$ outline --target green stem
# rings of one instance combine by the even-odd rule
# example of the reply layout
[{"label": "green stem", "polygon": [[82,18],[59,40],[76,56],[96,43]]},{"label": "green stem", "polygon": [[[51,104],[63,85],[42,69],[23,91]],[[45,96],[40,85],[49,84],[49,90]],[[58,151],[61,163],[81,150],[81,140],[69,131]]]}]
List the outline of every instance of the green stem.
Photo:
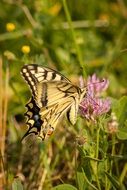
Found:
[{"label": "green stem", "polygon": [[5,151],[4,146],[5,148],[4,144],[5,142],[4,133],[3,118],[3,108],[2,110],[3,106],[3,98],[4,100],[3,93],[3,82],[2,67],[3,63],[2,61],[2,57],[0,57],[0,94],[1,92],[0,96],[1,94],[0,99],[0,148],[1,146],[0,154],[0,158],[1,162],[0,160],[1,174],[1,189],[6,183],[6,177],[4,165],[4,155]]},{"label": "green stem", "polygon": [[[109,189],[108,188],[108,179],[106,174],[105,176],[105,190]],[[108,171],[108,160],[106,158],[105,165],[105,169],[107,173]]]},{"label": "green stem", "polygon": [[9,33],[11,32],[5,32],[7,33],[0,34],[0,41],[10,40],[19,38],[30,33],[31,31],[31,29],[25,29],[27,30],[22,30],[16,31]]},{"label": "green stem", "polygon": [[120,183],[122,184],[126,176],[127,172],[127,162],[124,166],[119,179]]},{"label": "green stem", "polygon": [[[100,124],[99,127],[97,131],[97,135],[96,144],[96,159],[98,159],[99,151],[99,140],[100,128]],[[96,176],[97,186],[98,184],[98,189],[101,190],[101,188],[98,177],[98,162],[96,162],[96,164],[97,172],[95,176]]]},{"label": "green stem", "polygon": [[83,74],[85,78],[87,76],[85,71],[84,70],[84,66],[81,53],[80,49],[77,43],[76,38],[75,32],[73,27],[71,17],[68,9],[66,0],[61,0],[63,1],[63,5],[66,16],[70,29],[71,33],[74,43],[77,54],[77,55],[79,62],[81,68],[83,68]]},{"label": "green stem", "polygon": [[85,174],[83,169],[82,167],[82,172],[86,181],[90,187],[91,187],[96,190],[98,190],[88,179]]},{"label": "green stem", "polygon": [[8,96],[9,82],[9,70],[8,61],[6,64],[5,82],[4,86],[5,84],[4,91],[4,97],[3,112],[3,146],[2,149],[3,147],[2,151],[4,157],[5,151],[5,143],[6,137],[7,123],[7,118],[8,104]]},{"label": "green stem", "polygon": [[[8,61],[6,64],[5,78],[4,89],[4,97],[2,97],[3,99],[3,113],[2,128],[3,126],[2,131],[2,142],[1,153],[3,158],[3,162],[4,164],[5,156],[5,143],[6,139],[7,125],[7,119],[8,103],[8,97],[9,81],[9,70]],[[6,179],[5,183],[7,184],[8,183],[7,176],[4,176]]]},{"label": "green stem", "polygon": [[100,125],[97,131],[97,135],[96,144],[96,158],[98,158],[99,148],[99,139],[100,129]]},{"label": "green stem", "polygon": [[[112,147],[111,156],[114,156],[115,154],[115,137],[116,136],[112,135]],[[112,174],[112,170],[113,164],[113,160],[111,160],[110,170],[109,174],[110,173],[111,176]],[[107,190],[111,189],[110,188],[110,184],[109,182]]]},{"label": "green stem", "polygon": [[[2,59],[0,56],[0,94],[1,92],[0,101],[0,140],[1,138],[0,143],[0,147],[2,147],[2,143],[3,133],[2,129],[3,131],[2,126],[3,128],[2,123],[2,118],[3,112],[2,107],[3,107],[2,103],[3,99],[2,94],[3,96],[3,91],[2,87],[3,83],[2,72]],[[1,150],[2,151],[2,155],[3,155],[3,151]]]},{"label": "green stem", "polygon": [[[115,137],[116,136],[112,135],[112,150],[111,155],[114,156],[115,154]],[[111,166],[110,175],[112,172],[113,160],[111,160]]]}]

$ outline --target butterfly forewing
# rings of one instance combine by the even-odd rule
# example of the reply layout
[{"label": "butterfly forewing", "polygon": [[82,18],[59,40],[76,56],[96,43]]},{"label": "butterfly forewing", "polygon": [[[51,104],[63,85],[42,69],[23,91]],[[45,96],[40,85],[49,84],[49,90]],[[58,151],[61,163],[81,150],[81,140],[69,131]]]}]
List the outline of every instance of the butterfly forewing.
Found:
[{"label": "butterfly forewing", "polygon": [[78,87],[74,86],[70,83],[64,82],[57,82],[57,81],[55,82],[39,83],[36,88],[37,88],[36,97],[35,95],[35,100],[37,104],[40,108],[45,106],[46,107],[47,107],[53,104],[57,103],[61,103],[61,101],[65,100],[66,96],[67,98],[71,97],[72,101],[73,101],[75,97],[79,95],[78,92]]},{"label": "butterfly forewing", "polygon": [[36,134],[43,139],[47,138],[54,130],[60,118],[66,113],[67,113],[68,119],[72,124],[75,124],[78,110],[79,102],[80,104],[81,100],[85,94],[85,89],[83,89],[83,90],[76,86],[71,83],[68,79],[58,72],[46,67],[41,67],[37,65],[26,65],[22,68],[21,72],[24,78],[28,84],[32,92],[32,97],[25,107],[27,107],[27,111],[24,115],[28,117],[27,118],[26,124],[30,127],[25,135],[26,136],[32,133]]},{"label": "butterfly forewing", "polygon": [[24,65],[22,69],[21,68],[21,73],[25,80],[28,84],[31,90],[33,95],[35,96],[36,94],[36,89],[37,91],[36,87],[38,83],[42,83],[52,81],[52,82],[61,81],[65,81],[69,83],[70,82],[69,79],[68,79],[64,76],[58,72],[46,67],[41,67],[35,64],[31,64],[29,65]]}]

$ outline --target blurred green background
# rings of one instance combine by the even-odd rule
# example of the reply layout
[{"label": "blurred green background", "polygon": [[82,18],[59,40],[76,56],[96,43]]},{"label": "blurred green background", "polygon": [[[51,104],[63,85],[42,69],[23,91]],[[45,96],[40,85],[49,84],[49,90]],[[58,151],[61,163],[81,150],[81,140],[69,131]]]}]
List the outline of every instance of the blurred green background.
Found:
[{"label": "blurred green background", "polygon": [[[25,121],[23,114],[25,111],[25,105],[29,99],[30,95],[29,89],[23,80],[20,74],[20,70],[24,64],[35,63],[53,68],[59,71],[71,80],[75,84],[79,84],[79,76],[83,75],[85,79],[94,73],[103,78],[108,78],[110,83],[107,95],[111,97],[116,107],[114,109],[118,114],[121,98],[124,97],[123,105],[118,116],[118,120],[122,114],[122,126],[127,126],[126,118],[127,115],[126,110],[127,102],[126,98],[127,92],[127,1],[123,0],[104,0],[100,1],[94,0],[72,0],[68,1],[62,0],[0,0],[0,88],[1,94],[0,101],[1,149],[2,167],[1,181],[4,185],[5,189],[15,188],[22,189],[35,189],[39,190],[44,189],[51,189],[57,185],[66,183],[74,185],[73,187],[64,187],[65,190],[77,188],[81,190],[90,189],[96,189],[90,185],[87,180],[88,180],[98,189],[104,189],[120,188],[116,184],[117,180],[113,182],[114,186],[110,185],[105,186],[105,179],[102,174],[98,177],[103,179],[100,187],[96,178],[92,177],[93,183],[91,180],[92,172],[89,176],[90,170],[85,173],[75,174],[79,165],[80,169],[80,163],[84,162],[81,151],[77,150],[75,136],[87,136],[86,131],[82,133],[86,125],[82,119],[78,119],[78,123],[76,127],[70,126],[65,120],[63,124],[58,126],[54,134],[48,141],[43,143],[38,141],[30,148],[26,145],[22,145],[20,140],[26,130]],[[115,172],[106,178],[106,180],[112,181],[109,177],[116,176],[124,184],[123,189],[127,187],[127,173],[123,174],[123,169],[127,172],[126,155],[123,159],[123,166],[118,161],[114,160],[109,164],[114,164],[113,168],[117,165],[117,169],[113,170]],[[117,140],[119,152],[117,149],[115,154],[126,154],[126,150],[127,128]],[[85,163],[85,167],[88,163],[88,159]],[[110,143],[111,137],[107,138]],[[103,136],[99,138],[103,141]],[[123,176],[119,176],[122,172]],[[90,137],[88,142],[91,142]],[[111,153],[109,147],[108,151]],[[85,178],[85,184],[83,181]]]}]

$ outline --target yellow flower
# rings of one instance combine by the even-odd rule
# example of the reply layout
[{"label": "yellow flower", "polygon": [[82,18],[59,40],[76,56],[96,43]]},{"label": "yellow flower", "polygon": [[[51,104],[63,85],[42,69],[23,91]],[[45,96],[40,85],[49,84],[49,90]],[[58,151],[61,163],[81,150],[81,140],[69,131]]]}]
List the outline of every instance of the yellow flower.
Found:
[{"label": "yellow flower", "polygon": [[62,7],[62,6],[58,1],[55,5],[50,8],[48,12],[52,15],[54,16],[58,15],[58,14],[60,11]]},{"label": "yellow flower", "polygon": [[9,32],[13,31],[13,29],[14,31],[16,27],[15,24],[11,23],[7,23],[6,26],[6,30]]},{"label": "yellow flower", "polygon": [[30,46],[26,45],[22,46],[21,50],[24,54],[28,54],[30,51]]}]

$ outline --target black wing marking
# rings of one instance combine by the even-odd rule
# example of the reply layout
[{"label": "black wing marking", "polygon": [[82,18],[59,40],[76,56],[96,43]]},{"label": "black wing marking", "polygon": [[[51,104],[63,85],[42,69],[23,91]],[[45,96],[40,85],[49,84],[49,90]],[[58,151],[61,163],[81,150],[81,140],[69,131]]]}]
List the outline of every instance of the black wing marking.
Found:
[{"label": "black wing marking", "polygon": [[27,110],[25,114],[24,114],[26,117],[26,123],[28,127],[28,130],[23,137],[22,140],[27,136],[32,133],[35,133],[33,134],[38,135],[40,133],[42,124],[43,124],[43,121],[40,116],[40,109],[36,104],[33,98],[33,96],[26,105],[25,108],[26,106]]}]

